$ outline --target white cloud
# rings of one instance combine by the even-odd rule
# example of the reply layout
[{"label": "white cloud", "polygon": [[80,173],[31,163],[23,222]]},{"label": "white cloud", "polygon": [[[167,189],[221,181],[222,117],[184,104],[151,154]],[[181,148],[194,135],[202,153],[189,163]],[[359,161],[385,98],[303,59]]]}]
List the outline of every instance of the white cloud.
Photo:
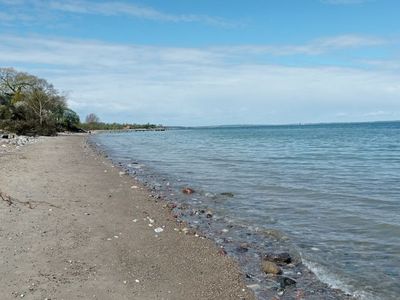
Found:
[{"label": "white cloud", "polygon": [[11,13],[7,13],[0,11],[0,24],[7,25],[5,26],[10,26],[14,24],[16,22],[18,22],[18,24],[27,24],[27,23],[31,24],[36,23],[37,20],[30,14],[21,13],[17,12]]},{"label": "white cloud", "polygon": [[[70,105],[82,115],[92,111],[97,113],[105,120],[111,121],[152,122],[173,125],[179,124],[186,125],[246,123],[285,123],[353,120],[357,121],[400,116],[400,73],[378,69],[368,71],[360,69],[306,66],[300,67],[286,67],[281,65],[261,64],[250,61],[248,52],[235,49],[235,55],[245,57],[246,63],[231,62],[231,54],[220,48],[178,48],[112,44],[96,41],[48,39],[37,37],[24,37],[0,36],[0,65],[14,66],[46,78],[60,89],[70,92]],[[393,115],[367,115],[377,111],[392,111]],[[339,42],[345,46],[354,44]]]},{"label": "white cloud", "polygon": [[251,45],[232,47],[227,47],[215,48],[228,53],[241,53],[246,52],[250,54],[268,54],[278,56],[301,55],[318,55],[339,50],[380,46],[395,43],[394,40],[379,38],[371,36],[351,35],[340,35],[338,36],[328,37],[314,40],[308,43],[297,45],[269,45],[265,46],[261,45]]},{"label": "white cloud", "polygon": [[[9,0],[0,0],[0,3],[19,10],[19,15],[28,15],[34,11],[35,13],[56,12],[75,14],[89,14],[107,16],[125,16],[155,21],[168,22],[186,22],[184,23],[196,22],[214,26],[229,27],[235,27],[241,24],[238,22],[232,22],[219,17],[205,15],[191,14],[176,14],[164,12],[156,9],[152,7],[140,5],[128,2],[108,1],[95,1],[73,0],[65,0],[61,1],[57,0],[17,0],[13,1]],[[2,21],[1,15],[0,21]]]},{"label": "white cloud", "polygon": [[362,60],[361,63],[371,66],[376,68],[389,70],[396,71],[400,71],[400,63],[399,59],[385,59],[387,60],[379,59],[370,59],[368,60]]},{"label": "white cloud", "polygon": [[74,13],[93,14],[99,14],[108,16],[113,15],[130,15],[130,16],[148,19],[166,21],[179,21],[184,20],[184,16],[178,16],[171,14],[164,13],[150,7],[138,6],[140,5],[117,2],[97,2],[79,1],[67,0],[65,1],[49,1],[49,8],[51,9],[58,10],[66,12]]}]

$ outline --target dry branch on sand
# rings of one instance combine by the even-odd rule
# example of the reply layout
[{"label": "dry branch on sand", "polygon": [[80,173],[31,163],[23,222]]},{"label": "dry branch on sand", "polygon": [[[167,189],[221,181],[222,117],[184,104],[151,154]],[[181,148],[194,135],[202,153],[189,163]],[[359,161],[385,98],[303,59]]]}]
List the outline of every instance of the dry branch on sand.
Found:
[{"label": "dry branch on sand", "polygon": [[0,198],[4,201],[10,206],[14,204],[16,202],[20,204],[26,205],[27,206],[31,209],[33,209],[32,203],[29,201],[21,201],[17,199],[13,198],[10,196],[6,194],[1,191],[0,192]]},{"label": "dry branch on sand", "polygon": [[45,204],[49,206],[57,208],[62,208],[58,206],[45,201],[21,201],[6,194],[0,190],[0,199],[7,203],[10,206],[16,203],[21,204],[27,206],[31,209],[35,208],[38,204]]}]

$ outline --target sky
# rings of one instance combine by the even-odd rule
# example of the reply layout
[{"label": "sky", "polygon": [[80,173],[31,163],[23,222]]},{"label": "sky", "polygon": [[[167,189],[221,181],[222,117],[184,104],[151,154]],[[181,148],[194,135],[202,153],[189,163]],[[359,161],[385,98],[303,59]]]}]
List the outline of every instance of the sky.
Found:
[{"label": "sky", "polygon": [[96,113],[102,121],[191,126],[241,124],[279,124],[400,120],[400,1],[394,0],[137,0],[130,1],[89,0],[0,0],[0,67],[10,67],[45,78],[68,97],[68,105],[83,118],[89,113]]}]

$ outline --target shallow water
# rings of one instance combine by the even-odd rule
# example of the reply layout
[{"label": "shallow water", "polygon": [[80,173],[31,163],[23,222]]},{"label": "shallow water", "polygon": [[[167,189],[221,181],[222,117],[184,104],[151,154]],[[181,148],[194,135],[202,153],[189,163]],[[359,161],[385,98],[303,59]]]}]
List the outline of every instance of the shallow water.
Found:
[{"label": "shallow water", "polygon": [[[146,181],[165,195],[198,207],[209,207],[213,209],[218,224],[212,234],[215,239],[240,239],[252,232],[274,229],[285,238],[284,243],[301,255],[305,264],[315,272],[321,280],[350,293],[372,299],[398,299],[400,295],[400,185],[400,122],[381,123],[280,126],[233,127],[225,128],[203,128],[154,132],[107,133],[94,136],[94,140],[116,161],[120,161],[141,179]],[[198,192],[190,196],[181,196],[179,190],[186,185],[194,188]],[[217,233],[229,223],[230,232]],[[233,197],[220,194],[225,192],[233,193]],[[258,242],[256,236],[249,242]]]}]

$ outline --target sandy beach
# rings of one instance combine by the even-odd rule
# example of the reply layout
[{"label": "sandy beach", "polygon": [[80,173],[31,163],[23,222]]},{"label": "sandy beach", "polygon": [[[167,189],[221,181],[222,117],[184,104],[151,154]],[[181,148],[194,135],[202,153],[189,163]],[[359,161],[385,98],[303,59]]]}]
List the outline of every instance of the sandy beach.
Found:
[{"label": "sandy beach", "polygon": [[86,137],[81,135],[42,138],[36,143],[0,155],[0,190],[2,194],[0,198],[0,299],[186,299],[254,299],[253,293],[247,289],[237,264],[230,258],[221,254],[219,250],[210,240],[182,233],[183,225],[179,225],[162,202],[157,203],[149,197],[149,193],[130,177],[122,173],[105,158],[93,151],[86,143]]}]

